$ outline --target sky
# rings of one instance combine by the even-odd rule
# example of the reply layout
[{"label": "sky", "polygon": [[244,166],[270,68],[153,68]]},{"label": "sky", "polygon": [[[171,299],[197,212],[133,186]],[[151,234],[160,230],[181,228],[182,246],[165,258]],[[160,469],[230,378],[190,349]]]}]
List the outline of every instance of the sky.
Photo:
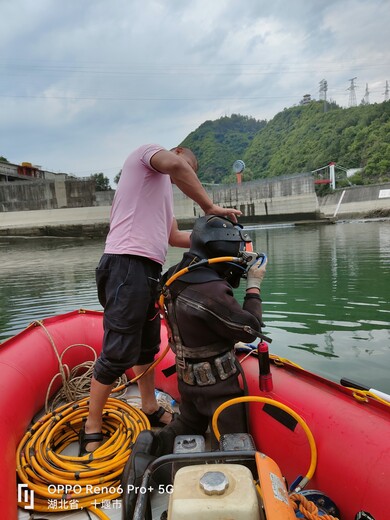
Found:
[{"label": "sky", "polygon": [[13,163],[30,162],[49,171],[70,173],[82,178],[101,171],[112,181],[130,152],[142,144],[157,143],[169,149],[175,146],[207,120],[238,114],[269,120],[285,108],[297,105],[305,94],[320,99],[320,80],[327,80],[327,98],[344,107],[349,107],[353,77],[357,104],[364,98],[367,84],[370,103],[385,101],[386,80],[390,81],[390,47],[388,43],[388,29],[390,25],[390,0],[23,0],[0,0],[0,154]]}]

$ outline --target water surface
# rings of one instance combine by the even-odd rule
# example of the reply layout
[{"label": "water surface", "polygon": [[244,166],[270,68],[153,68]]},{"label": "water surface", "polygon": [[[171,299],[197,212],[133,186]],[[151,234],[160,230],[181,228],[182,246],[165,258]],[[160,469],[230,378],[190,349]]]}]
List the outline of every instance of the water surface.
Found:
[{"label": "water surface", "polygon": [[[390,222],[356,222],[329,225],[264,228],[257,226],[249,227],[255,250],[267,253],[269,260],[266,277],[262,286],[264,309],[265,333],[273,339],[270,349],[272,353],[288,358],[306,368],[336,381],[344,376],[390,394]],[[9,238],[0,240],[0,341],[18,332],[35,319],[80,308],[101,309],[96,296],[94,272],[104,246],[103,240],[27,238]],[[169,249],[167,266],[181,259],[182,250]],[[237,299],[242,300],[244,292],[243,287],[236,291]]]}]

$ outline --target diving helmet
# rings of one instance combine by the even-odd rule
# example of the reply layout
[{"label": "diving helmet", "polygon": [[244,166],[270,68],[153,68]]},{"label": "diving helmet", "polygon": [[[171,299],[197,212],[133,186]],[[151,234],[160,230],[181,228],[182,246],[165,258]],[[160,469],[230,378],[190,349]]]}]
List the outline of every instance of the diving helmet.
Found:
[{"label": "diving helmet", "polygon": [[[212,215],[207,215],[197,219],[193,228],[190,239],[190,249],[189,253],[195,256],[199,259],[208,259],[228,256],[237,257],[240,251],[251,250],[252,243],[249,235],[245,232],[240,224],[234,224],[228,218]],[[222,262],[213,264],[211,268],[215,270],[226,279],[234,287],[238,287],[241,278],[246,272],[244,267],[238,263],[232,262]]]},{"label": "diving helmet", "polygon": [[194,254],[200,259],[207,259],[225,256],[237,256],[239,252],[245,250],[245,244],[251,242],[251,240],[247,233],[243,231],[243,227],[239,224],[234,224],[228,218],[212,215],[207,215],[197,219],[193,228],[190,239],[190,253]]}]

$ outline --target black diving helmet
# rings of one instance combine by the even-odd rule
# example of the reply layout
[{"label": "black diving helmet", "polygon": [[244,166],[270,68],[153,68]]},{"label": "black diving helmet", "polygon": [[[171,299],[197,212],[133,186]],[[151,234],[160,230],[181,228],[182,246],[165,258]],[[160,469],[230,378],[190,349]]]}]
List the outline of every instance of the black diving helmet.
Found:
[{"label": "black diving helmet", "polygon": [[[237,257],[246,251],[252,251],[252,243],[251,239],[240,224],[235,224],[227,218],[213,215],[207,215],[197,219],[193,228],[190,239],[190,253],[198,258],[198,260],[215,258],[228,256]],[[238,287],[240,280],[246,273],[247,266],[244,260],[239,262],[224,262],[211,264],[210,267],[215,270],[229,282],[232,287]]]}]

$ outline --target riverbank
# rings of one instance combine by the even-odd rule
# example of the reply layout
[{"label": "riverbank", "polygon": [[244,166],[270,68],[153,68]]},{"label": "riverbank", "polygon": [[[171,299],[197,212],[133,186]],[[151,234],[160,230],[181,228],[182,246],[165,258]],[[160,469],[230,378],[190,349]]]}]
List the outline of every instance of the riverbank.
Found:
[{"label": "riverbank", "polygon": [[[109,228],[110,206],[99,206],[95,207],[69,208],[46,210],[37,210],[0,213],[0,237],[20,237],[25,236],[30,237],[47,236],[97,238],[106,236]],[[239,221],[243,224],[249,223],[253,224],[276,225],[303,225],[327,223],[332,223],[332,219],[306,219],[296,214],[294,215],[266,219],[262,217],[242,217]],[[177,220],[181,229],[191,229],[195,220],[196,217]]]},{"label": "riverbank", "polygon": [[[99,207],[77,208],[12,212],[0,214],[0,238],[5,237],[70,237],[95,238],[105,237],[109,229],[109,221],[110,207],[106,206]],[[241,224],[256,224],[266,227],[301,226],[308,226],[322,224],[333,224],[342,219],[340,214],[338,219],[329,217],[325,218],[305,219],[295,215],[288,218],[282,218],[264,219],[264,217],[243,217],[239,219]],[[390,212],[377,215],[373,214],[365,217],[359,211],[354,218],[349,215],[348,220],[390,221]],[[180,229],[192,229],[195,218],[178,220]]]},{"label": "riverbank", "polygon": [[[258,182],[244,183],[234,196],[231,188],[225,192],[221,186],[214,188],[210,194],[215,203],[220,205],[239,208],[243,214],[239,222],[243,224],[256,224],[265,226],[286,224],[293,225],[328,224],[343,220],[388,220],[390,216],[390,183],[372,186],[356,186],[338,190],[323,197],[319,197],[307,187],[307,194],[301,194],[276,192],[275,185],[271,193],[266,192],[272,184]],[[76,207],[66,207],[58,209],[42,209],[18,211],[0,211],[0,237],[21,236],[31,237],[44,236],[97,238],[106,236],[109,228],[110,204],[103,205]],[[191,229],[196,218],[199,214],[199,207],[179,190],[174,189],[174,200],[175,214],[181,229]],[[278,182],[277,187],[299,187],[302,191],[308,178],[304,176]]]},{"label": "riverbank", "polygon": [[93,206],[91,207],[68,208],[45,210],[17,211],[0,213],[0,236],[71,236],[76,237],[80,236],[93,238],[107,235],[109,226],[110,206]]}]

